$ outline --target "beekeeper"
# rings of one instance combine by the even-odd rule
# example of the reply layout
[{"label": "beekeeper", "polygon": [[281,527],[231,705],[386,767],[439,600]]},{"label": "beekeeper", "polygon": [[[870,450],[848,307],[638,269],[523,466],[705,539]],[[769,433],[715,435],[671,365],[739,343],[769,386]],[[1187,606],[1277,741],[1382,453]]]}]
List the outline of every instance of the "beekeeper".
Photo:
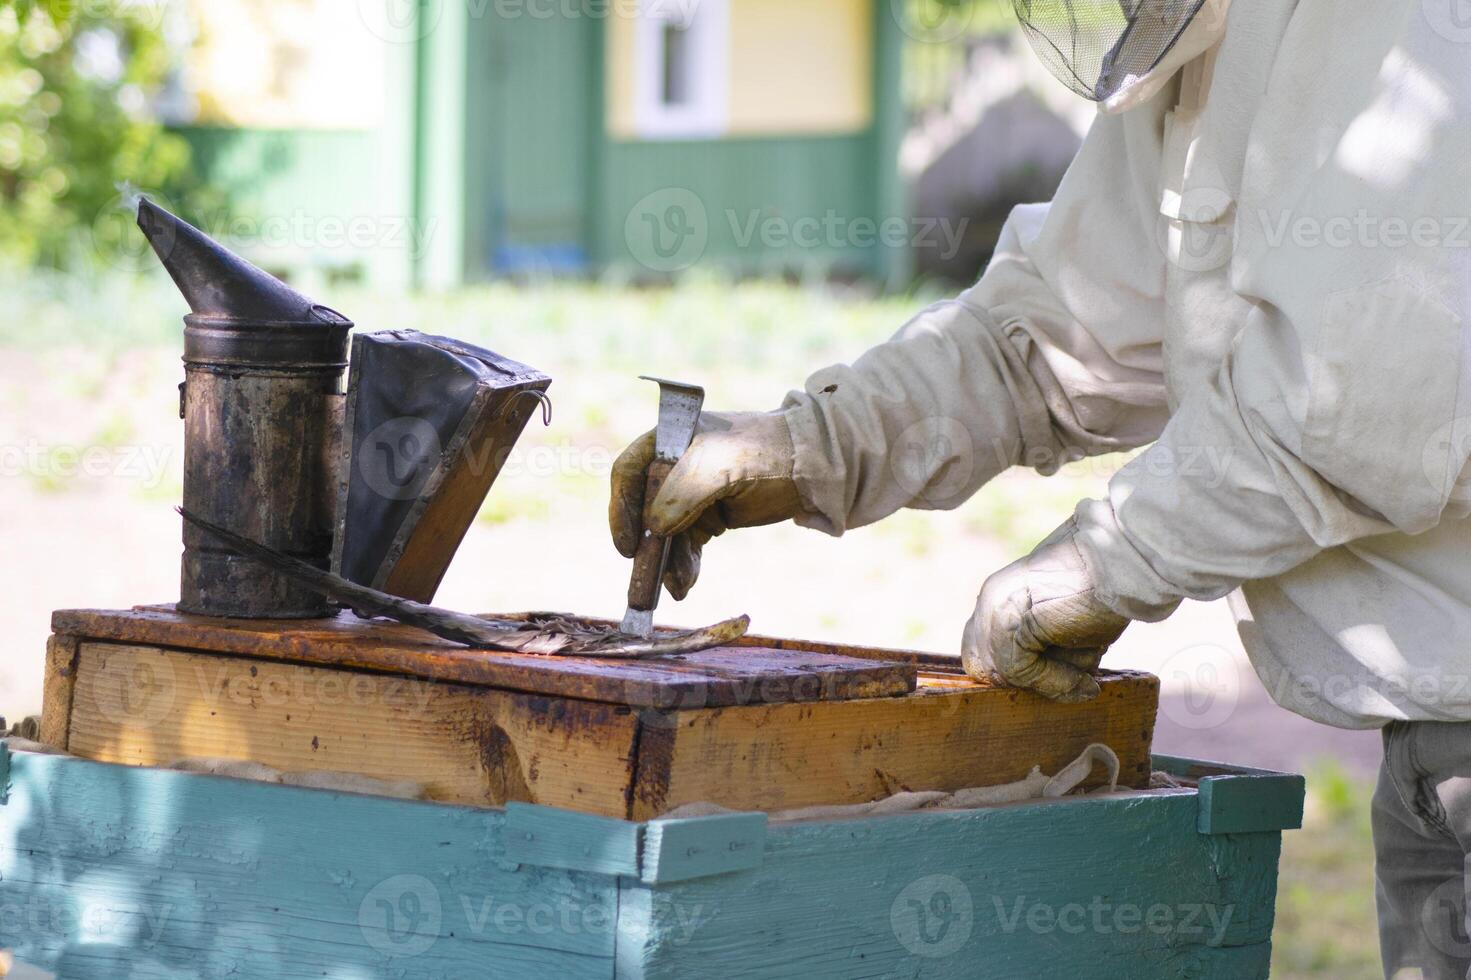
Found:
[{"label": "beekeeper", "polygon": [[[1051,204],[1016,207],[982,279],[955,299],[932,306],[852,364],[820,369],[774,413],[706,414],[701,432],[652,505],[651,529],[677,536],[665,582],[680,597],[696,580],[702,546],[726,529],[789,520],[837,535],[905,508],[952,508],[1012,464],[1049,472],[1070,459],[1151,445],[1030,554],[986,580],[961,643],[966,670],[1067,702],[1097,694],[1091,670],[1130,620],[1162,620],[1185,599],[1229,598],[1256,669],[1284,707],[1333,726],[1384,729],[1386,756],[1374,805],[1383,957],[1389,977],[1466,977],[1471,955],[1462,930],[1434,926],[1447,894],[1463,916],[1471,815],[1471,387],[1465,322],[1471,283],[1471,33],[1454,0],[1103,0],[1015,2],[1034,46],[1056,75],[1103,109]],[[631,556],[641,528],[643,472],[653,453],[646,435],[615,464],[610,519],[617,548]]]}]

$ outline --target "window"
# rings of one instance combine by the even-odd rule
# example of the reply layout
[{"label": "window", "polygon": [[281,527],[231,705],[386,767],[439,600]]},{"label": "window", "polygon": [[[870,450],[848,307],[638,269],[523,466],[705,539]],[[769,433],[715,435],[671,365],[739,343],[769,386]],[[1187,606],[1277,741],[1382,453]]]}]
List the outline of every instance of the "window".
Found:
[{"label": "window", "polygon": [[664,24],[661,41],[662,73],[661,104],[664,108],[682,106],[689,104],[692,86],[689,74],[692,69],[689,46],[690,27],[670,21]]},{"label": "window", "polygon": [[725,130],[728,111],[729,37],[728,0],[641,0],[635,37],[636,76],[635,87],[637,128],[640,135],[650,138],[699,138],[720,135]]}]

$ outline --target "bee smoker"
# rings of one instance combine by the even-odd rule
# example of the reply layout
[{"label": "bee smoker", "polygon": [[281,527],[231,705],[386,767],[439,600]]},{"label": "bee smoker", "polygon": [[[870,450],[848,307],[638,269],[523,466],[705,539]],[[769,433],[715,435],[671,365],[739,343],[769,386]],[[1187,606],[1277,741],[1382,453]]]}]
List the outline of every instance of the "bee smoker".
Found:
[{"label": "bee smoker", "polygon": [[[139,202],[138,224],[191,308],[185,322],[184,376],[179,407],[185,423],[183,506],[188,511],[271,548],[326,569],[331,556],[343,407],[343,381],[351,320],[307,298],[175,216],[144,199]],[[184,525],[179,611],[204,615],[253,618],[309,618],[328,614],[328,600],[254,561],[226,550],[196,527]]]}]

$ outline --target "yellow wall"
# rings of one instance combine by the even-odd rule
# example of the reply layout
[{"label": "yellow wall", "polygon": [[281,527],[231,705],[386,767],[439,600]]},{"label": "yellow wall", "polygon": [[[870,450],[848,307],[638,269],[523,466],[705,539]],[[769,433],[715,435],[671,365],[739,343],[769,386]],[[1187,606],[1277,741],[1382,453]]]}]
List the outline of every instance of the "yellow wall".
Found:
[{"label": "yellow wall", "polygon": [[[846,133],[866,129],[872,118],[873,0],[730,0],[730,30],[728,135],[738,136]],[[611,135],[620,138],[637,138],[634,98],[635,29],[631,18],[616,16],[609,18],[607,38],[607,124]]]},{"label": "yellow wall", "polygon": [[730,132],[734,135],[785,133],[850,132],[868,127],[871,118],[872,42],[871,0],[731,0],[731,39]]},{"label": "yellow wall", "polygon": [[616,14],[608,18],[605,37],[605,104],[606,126],[609,134],[618,138],[635,138],[636,132],[634,63],[636,42],[635,22],[632,18]]}]

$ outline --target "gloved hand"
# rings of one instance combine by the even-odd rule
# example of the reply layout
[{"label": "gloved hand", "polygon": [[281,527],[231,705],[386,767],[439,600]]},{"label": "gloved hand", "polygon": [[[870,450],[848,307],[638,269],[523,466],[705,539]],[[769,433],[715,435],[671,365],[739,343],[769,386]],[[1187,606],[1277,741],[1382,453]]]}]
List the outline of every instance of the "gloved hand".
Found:
[{"label": "gloved hand", "polygon": [[1107,608],[1096,596],[1095,579],[1074,539],[1077,528],[1072,518],[1024,557],[990,576],[982,588],[974,614],[964,632],[962,658],[966,672],[975,678],[1029,689],[1058,702],[1081,702],[1098,696],[1100,689],[1092,675],[1108,646],[1118,638],[1130,621]]},{"label": "gloved hand", "polygon": [[[795,452],[788,424],[781,413],[705,413],[701,415],[696,436],[660,490],[650,513],[650,529],[656,534],[673,538],[663,583],[675,599],[683,599],[698,578],[702,546],[728,529],[772,524],[795,517],[803,508],[793,477]],[[654,433],[650,431],[630,445],[613,464],[609,520],[615,546],[624,557],[633,558],[643,531],[643,512],[646,469],[654,458]]]}]

